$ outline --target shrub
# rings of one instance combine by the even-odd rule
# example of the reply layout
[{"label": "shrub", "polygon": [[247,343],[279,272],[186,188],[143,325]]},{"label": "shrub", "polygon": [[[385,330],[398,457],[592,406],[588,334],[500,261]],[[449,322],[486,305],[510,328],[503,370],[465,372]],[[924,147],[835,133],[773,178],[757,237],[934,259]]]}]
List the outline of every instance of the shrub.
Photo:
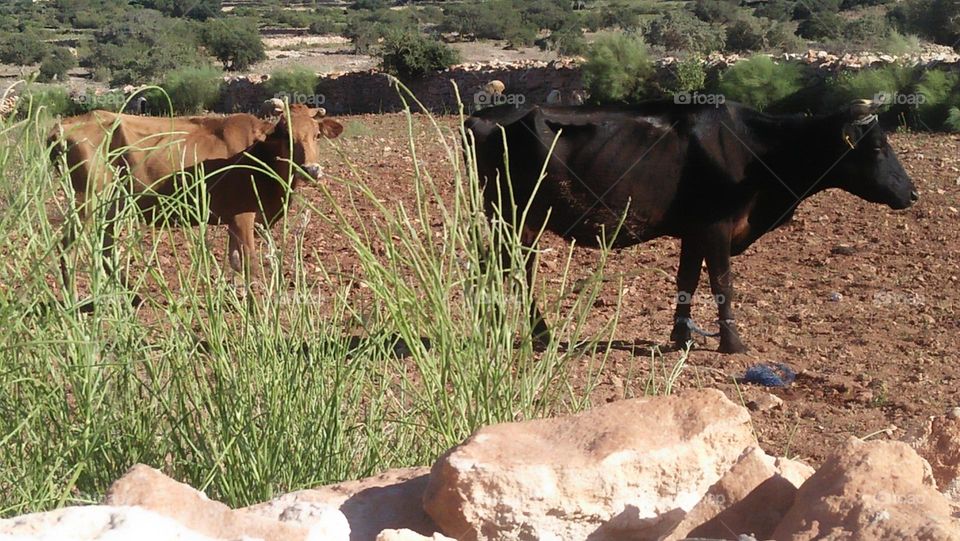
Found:
[{"label": "shrub", "polygon": [[639,28],[639,11],[635,6],[629,5],[615,5],[601,8],[600,12],[600,23],[599,28],[619,28],[625,30],[634,30]]},{"label": "shrub", "polygon": [[960,106],[950,108],[948,116],[944,124],[944,128],[948,131],[956,133],[960,133]]},{"label": "shrub", "polygon": [[203,45],[228,69],[235,70],[245,70],[251,65],[266,58],[265,50],[255,23],[248,19],[233,18],[231,19],[211,19],[204,23],[202,34]]},{"label": "shrub", "polygon": [[949,118],[950,110],[960,104],[960,74],[935,69],[925,71],[918,82],[915,89],[917,96],[921,96],[923,100],[918,100],[917,113],[921,126],[934,130],[943,128]]},{"label": "shrub", "polygon": [[200,54],[196,36],[195,23],[181,19],[172,19],[150,10],[134,10],[127,13],[120,19],[96,31],[88,53],[81,55],[80,65],[91,68],[105,68],[109,70],[111,85],[136,84],[154,81],[170,70],[203,65],[205,61]]},{"label": "shrub", "polygon": [[22,31],[10,34],[0,40],[0,62],[18,65],[28,65],[37,63],[42,60],[48,49],[47,45],[35,31]]},{"label": "shrub", "polygon": [[807,39],[814,40],[835,40],[840,38],[846,25],[845,20],[838,13],[829,11],[822,11],[801,21],[798,26],[797,34]]},{"label": "shrub", "polygon": [[221,0],[140,0],[140,3],[145,7],[156,10],[166,15],[173,17],[183,17],[202,21],[211,18],[219,16],[221,12]]},{"label": "shrub", "polygon": [[532,27],[535,31],[543,29],[554,31],[558,30],[566,26],[574,24],[577,18],[573,11],[573,7],[571,2],[551,0],[528,0],[513,4],[519,9],[526,26]]},{"label": "shrub", "polygon": [[616,102],[637,101],[642,100],[649,77],[653,74],[653,64],[644,41],[636,34],[607,34],[599,37],[588,50],[587,59],[582,68],[584,81],[590,92],[592,99],[602,102]]},{"label": "shrub", "polygon": [[418,22],[411,14],[409,10],[398,11],[387,9],[373,11],[363,11],[352,14],[348,17],[344,34],[354,45],[356,52],[363,54],[372,53],[381,38],[385,37],[388,32],[418,32]]},{"label": "shrub", "polygon": [[914,79],[913,71],[909,68],[895,65],[890,65],[879,68],[866,69],[855,73],[844,72],[837,76],[832,85],[830,96],[834,106],[839,106],[853,100],[860,99],[871,99],[880,95],[892,95],[900,93],[908,94]]},{"label": "shrub", "polygon": [[727,26],[726,42],[725,45],[727,50],[740,52],[760,50],[765,48],[765,30],[761,21],[755,17],[741,17]]},{"label": "shrub", "polygon": [[904,35],[892,29],[889,34],[882,40],[878,46],[880,50],[893,55],[900,55],[918,53],[921,49],[920,41],[918,37],[914,35]]},{"label": "shrub", "polygon": [[[175,114],[197,114],[210,109],[216,104],[219,98],[222,84],[221,73],[215,68],[186,68],[169,72],[164,78],[160,85],[169,97]],[[151,110],[160,111],[167,111],[169,107],[164,98],[156,93],[148,96]]]},{"label": "shrub", "polygon": [[670,89],[673,94],[690,93],[701,90],[705,87],[707,75],[705,65],[700,57],[694,56],[681,61],[675,64],[673,73],[674,77],[674,83]]},{"label": "shrub", "polygon": [[944,44],[956,47],[960,38],[960,3],[955,0],[905,0],[890,10],[889,15],[900,32],[917,34],[921,37]]},{"label": "shrub", "polygon": [[843,26],[843,36],[846,41],[858,44],[865,44],[875,46],[885,40],[892,30],[885,17],[875,14],[867,14],[849,21]]},{"label": "shrub", "polygon": [[459,53],[445,44],[417,33],[405,31],[391,31],[384,39],[381,61],[382,69],[386,72],[403,79],[419,77],[435,71],[445,69],[459,62]]},{"label": "shrub", "polygon": [[794,3],[794,8],[793,19],[804,20],[817,16],[821,16],[824,13],[838,13],[841,0],[805,0]]},{"label": "shrub", "polygon": [[694,14],[701,20],[706,22],[725,23],[732,21],[738,18],[739,6],[739,1],[723,0],[697,0],[693,9]]},{"label": "shrub", "polygon": [[777,21],[788,21],[792,19],[794,11],[794,2],[790,0],[771,0],[755,8],[754,16],[762,17]]},{"label": "shrub", "polygon": [[46,55],[41,63],[39,71],[39,80],[43,81],[62,80],[65,78],[67,71],[77,65],[77,59],[66,47],[56,47]]},{"label": "shrub", "polygon": [[43,106],[52,116],[70,116],[83,112],[79,105],[71,99],[66,89],[61,86],[51,86],[43,88],[32,86],[24,91],[18,104],[18,116],[25,116],[29,108],[35,110]]},{"label": "shrub", "polygon": [[292,67],[294,68],[280,70],[271,74],[271,78],[264,84],[264,90],[272,97],[288,97],[291,103],[303,103],[314,107],[321,105],[323,100],[317,96],[316,88],[318,77],[313,71],[302,67]]},{"label": "shrub", "polygon": [[761,110],[766,109],[802,89],[804,76],[803,67],[795,63],[776,63],[767,56],[757,56],[737,63],[721,75],[719,87],[721,93],[728,99],[741,102]]},{"label": "shrub", "polygon": [[707,53],[723,49],[726,33],[722,26],[702,21],[685,11],[672,11],[664,14],[651,21],[644,34],[648,43],[661,46],[670,51],[686,51],[700,53]]},{"label": "shrub", "polygon": [[574,55],[581,55],[585,53],[587,49],[587,45],[582,30],[577,26],[567,26],[558,30],[551,32],[547,42],[551,48],[555,50],[561,55],[569,56]]},{"label": "shrub", "polygon": [[333,34],[337,32],[337,26],[335,22],[327,18],[322,18],[312,21],[308,27],[310,33],[318,35],[327,34]]}]

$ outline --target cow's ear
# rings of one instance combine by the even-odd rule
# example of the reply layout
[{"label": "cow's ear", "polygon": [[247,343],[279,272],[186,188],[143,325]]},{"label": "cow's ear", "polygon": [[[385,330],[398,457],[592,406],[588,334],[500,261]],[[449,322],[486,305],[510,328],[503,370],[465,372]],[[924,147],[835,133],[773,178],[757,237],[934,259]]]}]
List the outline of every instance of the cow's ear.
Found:
[{"label": "cow's ear", "polygon": [[343,126],[339,123],[330,119],[321,119],[320,124],[321,132],[325,137],[330,139],[338,137],[343,131]]},{"label": "cow's ear", "polygon": [[846,109],[846,120],[843,125],[842,130],[841,137],[844,143],[851,149],[855,149],[859,140],[863,137],[864,130],[873,124],[878,121],[878,112],[884,102],[880,100],[868,100],[864,99],[851,102]]},{"label": "cow's ear", "polygon": [[312,118],[316,118],[318,119],[326,116],[326,112],[325,108],[319,107],[318,108],[312,109],[310,110]]}]

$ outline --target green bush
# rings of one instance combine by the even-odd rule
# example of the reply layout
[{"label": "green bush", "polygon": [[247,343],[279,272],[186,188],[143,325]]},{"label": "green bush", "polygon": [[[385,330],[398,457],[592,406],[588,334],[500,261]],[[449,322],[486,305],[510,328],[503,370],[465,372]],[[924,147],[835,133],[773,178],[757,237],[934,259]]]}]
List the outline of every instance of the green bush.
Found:
[{"label": "green bush", "polygon": [[408,32],[413,33],[418,32],[418,23],[409,10],[400,11],[387,9],[371,11],[365,10],[350,14],[347,19],[344,35],[351,40],[357,53],[364,54],[372,54],[377,47],[379,40],[385,37],[389,32]]},{"label": "green bush", "polygon": [[437,71],[445,69],[459,62],[459,53],[445,44],[417,33],[404,31],[391,31],[384,39],[381,66],[384,71],[403,79],[415,78]]},{"label": "green bush", "polygon": [[952,132],[956,133],[960,133],[960,106],[950,108],[948,116],[944,124],[945,129]]},{"label": "green bush", "polygon": [[834,107],[859,99],[871,99],[880,95],[909,94],[914,80],[914,74],[912,69],[896,65],[890,65],[879,68],[866,69],[855,73],[845,72],[838,75],[831,86],[830,97]]},{"label": "green bush", "polygon": [[747,17],[746,16],[737,19],[727,26],[726,42],[725,46],[727,50],[739,52],[760,50],[765,48],[765,29],[762,21],[755,17]]},{"label": "green bush", "polygon": [[198,114],[206,110],[212,109],[219,99],[222,85],[222,74],[215,68],[186,68],[169,72],[159,86],[169,95],[170,104],[155,92],[148,97],[151,110],[156,111],[168,112],[172,103],[174,114]]},{"label": "green bush", "polygon": [[706,22],[723,23],[727,23],[733,21],[738,18],[739,12],[739,1],[731,0],[697,0],[693,9],[694,14],[701,20]]},{"label": "green bush", "polygon": [[132,10],[116,21],[94,32],[94,40],[88,45],[89,49],[81,55],[81,65],[93,69],[109,69],[111,85],[138,84],[156,81],[169,71],[180,68],[202,66],[206,60],[201,56],[197,39],[196,23],[182,19],[172,19],[150,10]]},{"label": "green bush", "polygon": [[328,18],[320,18],[311,22],[308,28],[310,33],[315,35],[332,34],[336,33],[338,29],[337,24],[332,20]]},{"label": "green bush", "polygon": [[43,81],[62,80],[65,78],[67,71],[77,65],[77,59],[66,47],[55,47],[44,58],[40,66],[38,80]]},{"label": "green bush", "polygon": [[936,130],[943,128],[947,122],[951,109],[960,106],[960,74],[933,69],[925,71],[916,85],[915,90],[917,96],[922,98],[918,100],[917,111],[918,119],[925,128]]},{"label": "green bush", "polygon": [[875,48],[886,39],[892,30],[886,18],[877,14],[866,14],[849,21],[843,26],[843,37],[847,42],[869,47]]},{"label": "green bush", "polygon": [[301,67],[295,67],[287,69],[279,70],[272,73],[270,78],[264,85],[264,90],[272,97],[282,98],[287,97],[291,103],[303,103],[313,107],[321,105],[323,100],[317,95],[316,88],[318,80],[316,73],[311,70]]},{"label": "green bush", "polygon": [[221,0],[139,0],[141,4],[145,7],[156,10],[171,17],[181,17],[199,20],[201,21],[219,16],[221,12]]},{"label": "green bush", "polygon": [[52,116],[71,116],[85,112],[79,104],[71,99],[65,87],[59,86],[53,86],[43,87],[31,86],[24,91],[18,104],[18,116],[25,116],[29,109],[35,110],[43,106]]},{"label": "green bush", "polygon": [[693,93],[705,88],[707,75],[705,65],[700,57],[694,56],[681,61],[675,64],[673,70],[674,82],[670,90],[672,94]]},{"label": "green bush", "polygon": [[841,38],[846,24],[845,19],[836,12],[828,11],[822,11],[814,15],[801,21],[798,26],[797,33],[801,37],[812,40],[835,40]]},{"label": "green bush", "polygon": [[567,26],[552,32],[546,42],[551,49],[555,50],[561,55],[567,56],[578,55],[583,55],[587,49],[587,44],[584,38],[583,31],[577,26]]},{"label": "green bush", "polygon": [[777,21],[790,21],[793,17],[795,1],[790,0],[771,0],[758,6],[754,11],[754,16],[761,17]]},{"label": "green bush", "polygon": [[0,62],[5,63],[19,65],[28,65],[40,62],[48,51],[48,46],[36,32],[32,31],[19,31],[8,35],[0,39]]},{"label": "green bush", "polygon": [[686,11],[670,11],[652,20],[649,24],[644,34],[647,43],[660,46],[669,51],[680,51],[700,53],[704,54],[723,49],[726,37],[726,32],[723,26],[702,21]]},{"label": "green bush", "polygon": [[244,70],[256,62],[266,59],[265,50],[255,23],[249,19],[232,18],[230,19],[211,19],[204,23],[202,34],[202,42],[212,55],[222,62],[225,68],[233,70]]},{"label": "green bush", "polygon": [[894,55],[914,54],[921,51],[921,46],[919,38],[914,35],[904,35],[892,29],[889,34],[881,41],[878,47],[881,51]]},{"label": "green bush", "polygon": [[896,5],[888,14],[901,33],[911,33],[930,40],[957,48],[960,40],[960,3],[955,0],[905,0]]},{"label": "green bush", "polygon": [[739,62],[720,75],[719,91],[729,100],[737,101],[762,110],[766,109],[796,93],[804,87],[804,68],[796,63],[776,63],[768,57],[761,55]]},{"label": "green bush", "polygon": [[621,102],[638,101],[643,99],[650,77],[654,71],[653,64],[646,46],[642,39],[636,34],[618,34],[603,34],[592,44],[587,53],[587,59],[582,68],[584,82],[589,89],[592,99],[601,102]]}]

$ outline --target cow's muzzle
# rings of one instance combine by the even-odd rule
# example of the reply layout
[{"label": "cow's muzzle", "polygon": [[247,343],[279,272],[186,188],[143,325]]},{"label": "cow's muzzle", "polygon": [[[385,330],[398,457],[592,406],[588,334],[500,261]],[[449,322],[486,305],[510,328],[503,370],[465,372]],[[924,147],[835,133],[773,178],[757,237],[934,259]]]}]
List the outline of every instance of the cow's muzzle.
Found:
[{"label": "cow's muzzle", "polygon": [[319,181],[323,176],[323,168],[319,164],[313,163],[303,165],[303,169],[309,176],[309,177],[315,181]]}]

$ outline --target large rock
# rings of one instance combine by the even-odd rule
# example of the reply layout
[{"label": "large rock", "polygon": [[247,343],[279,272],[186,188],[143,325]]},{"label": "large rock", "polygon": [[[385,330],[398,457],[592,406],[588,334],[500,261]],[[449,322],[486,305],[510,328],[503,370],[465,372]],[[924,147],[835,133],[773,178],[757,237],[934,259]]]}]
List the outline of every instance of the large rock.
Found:
[{"label": "large rock", "polygon": [[423,506],[445,534],[460,540],[526,539],[589,539],[595,541],[619,539],[655,539],[670,532],[750,446],[756,445],[748,412],[716,390],[697,390],[672,396],[619,401],[575,416],[496,425],[480,429],[464,443],[447,452],[434,464]]},{"label": "large rock", "polygon": [[309,527],[313,519],[312,509],[338,509],[350,524],[350,541],[373,541],[382,530],[393,529],[407,529],[428,536],[439,530],[424,510],[421,504],[428,479],[429,467],[390,470],[370,478],[290,493],[268,502],[255,505],[241,510],[252,515],[289,522]]},{"label": "large rock", "polygon": [[[119,541],[126,540],[149,541],[214,541],[215,539],[189,529],[173,519],[144,509],[134,507],[85,506],[63,508],[48,512],[31,514],[0,521],[0,541]],[[225,541],[222,537],[215,541]]]},{"label": "large rock", "polygon": [[931,418],[919,436],[910,445],[925,459],[929,462],[938,488],[955,502],[960,502],[960,419],[956,414]]},{"label": "large rock", "polygon": [[705,496],[686,516],[679,526],[668,536],[667,540],[680,540],[689,537],[722,539],[735,538],[737,534],[751,534],[760,539],[768,539],[793,504],[797,490],[815,471],[805,464],[782,458],[776,459],[767,455],[757,447],[753,447],[743,454],[737,462],[719,481],[710,488]]},{"label": "large rock", "polygon": [[425,536],[408,529],[389,529],[381,532],[376,537],[375,541],[456,541],[451,538],[445,536],[439,533],[435,533],[430,536]]},{"label": "large rock", "polygon": [[104,502],[108,506],[137,506],[171,518],[190,529],[213,538],[256,538],[265,541],[323,540],[330,541],[350,541],[350,530],[345,518],[333,509],[322,515],[324,520],[315,521],[306,527],[233,510],[222,503],[210,500],[206,495],[185,484],[180,483],[145,465],[136,465],[111,485]]},{"label": "large rock", "polygon": [[960,540],[960,522],[953,518],[949,501],[935,489],[930,465],[909,446],[903,442],[881,441],[864,442],[851,437],[842,447],[826,460],[819,470],[804,483],[797,493],[795,503],[772,535],[777,541],[822,539],[843,540],[919,539],[940,540]]}]

